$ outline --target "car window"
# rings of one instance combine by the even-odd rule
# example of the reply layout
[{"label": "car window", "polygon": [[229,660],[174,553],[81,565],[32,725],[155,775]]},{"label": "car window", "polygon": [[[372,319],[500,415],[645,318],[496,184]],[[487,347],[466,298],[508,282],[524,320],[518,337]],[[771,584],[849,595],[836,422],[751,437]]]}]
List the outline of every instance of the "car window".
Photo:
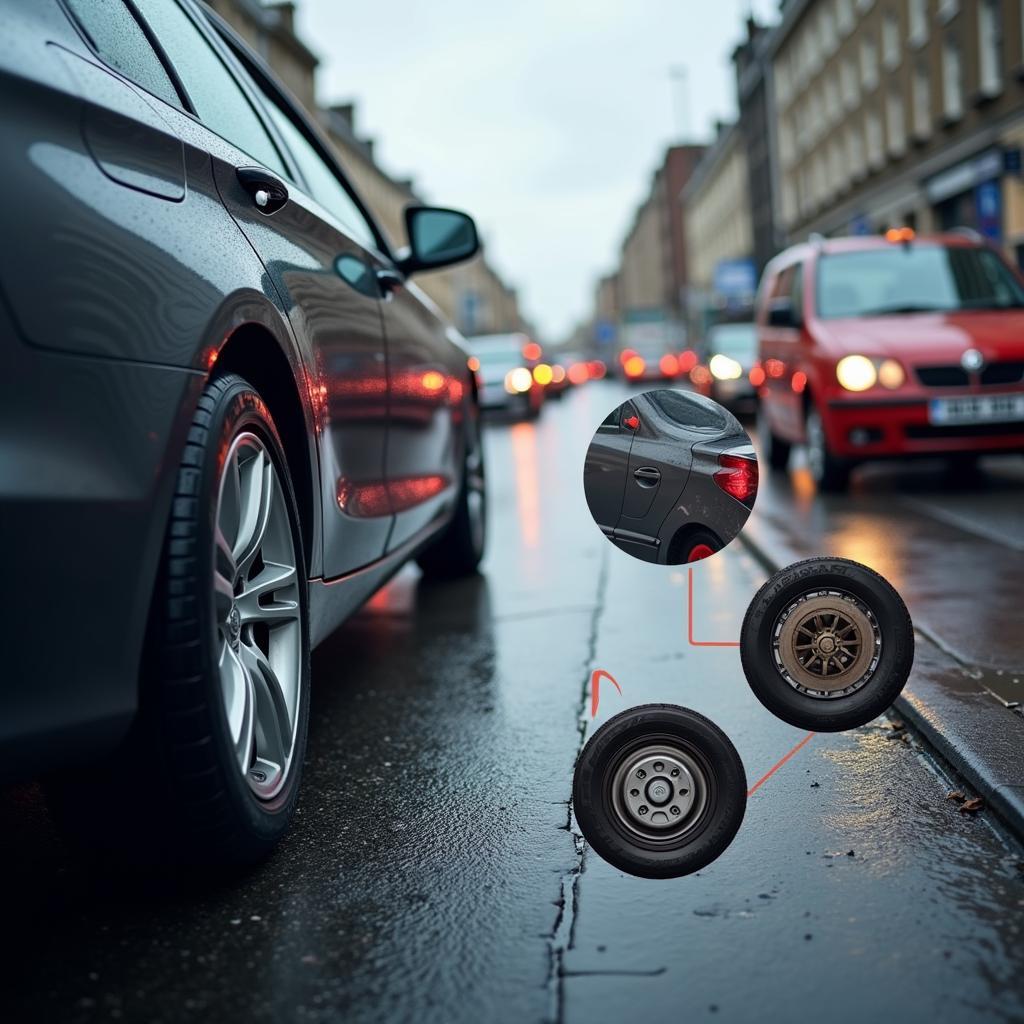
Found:
[{"label": "car window", "polygon": [[667,389],[660,389],[649,393],[647,397],[664,416],[676,424],[690,428],[719,430],[724,428],[727,422],[723,414],[713,405],[678,391]]},{"label": "car window", "polygon": [[284,174],[284,166],[277,149],[249,101],[228,69],[198,28],[175,0],[135,0],[135,4],[155,35],[179,77],[199,118],[212,130],[269,168]]},{"label": "car window", "polygon": [[799,263],[794,266],[790,285],[789,296],[791,304],[794,325],[801,326],[803,322],[804,297],[803,290],[803,264]]},{"label": "car window", "polygon": [[132,81],[170,104],[181,106],[181,100],[166,70],[135,17],[121,0],[67,0],[67,6],[87,36],[92,47],[103,61]]},{"label": "car window", "polygon": [[722,353],[732,356],[748,357],[754,354],[757,348],[756,326],[752,323],[718,324],[709,331],[708,340],[708,347],[711,352]]},{"label": "car window", "polygon": [[375,233],[347,189],[289,113],[257,83],[253,85],[260,93],[273,121],[306,181],[312,197],[337,218],[353,239],[365,247],[377,248],[378,244]]},{"label": "car window", "polygon": [[822,318],[877,316],[919,312],[1014,308],[1024,306],[1024,288],[996,254],[989,249],[918,244],[831,254],[819,260],[817,305]]}]

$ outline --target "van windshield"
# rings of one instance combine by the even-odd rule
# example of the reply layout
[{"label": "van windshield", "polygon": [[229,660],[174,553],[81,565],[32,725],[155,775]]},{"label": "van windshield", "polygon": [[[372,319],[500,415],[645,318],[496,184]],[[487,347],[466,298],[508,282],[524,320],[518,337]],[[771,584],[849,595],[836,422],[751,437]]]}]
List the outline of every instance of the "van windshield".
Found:
[{"label": "van windshield", "polygon": [[911,244],[859,251],[824,255],[818,260],[817,313],[823,319],[893,315],[924,312],[1017,308],[1024,307],[1024,287],[996,254],[989,249],[920,244]]}]

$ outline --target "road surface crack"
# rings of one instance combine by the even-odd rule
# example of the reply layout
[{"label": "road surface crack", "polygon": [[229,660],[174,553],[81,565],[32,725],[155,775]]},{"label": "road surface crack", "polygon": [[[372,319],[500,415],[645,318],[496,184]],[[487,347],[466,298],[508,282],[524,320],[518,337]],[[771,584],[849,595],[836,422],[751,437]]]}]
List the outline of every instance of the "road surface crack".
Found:
[{"label": "road surface crack", "polygon": [[[560,896],[556,903],[558,910],[549,942],[549,962],[547,984],[549,996],[549,1021],[558,1022],[564,1020],[564,999],[563,978],[582,972],[566,972],[564,968],[564,952],[574,947],[576,910],[578,905],[580,880],[584,866],[585,842],[575,822],[570,791],[569,799],[565,802],[566,822],[561,827],[572,835],[575,851],[575,864],[561,876]],[[600,625],[605,605],[609,564],[608,552],[603,550],[598,574],[595,603],[591,613],[577,714],[577,723],[579,738],[573,761],[574,768],[586,739],[587,721],[586,714],[589,682],[596,658]]]}]

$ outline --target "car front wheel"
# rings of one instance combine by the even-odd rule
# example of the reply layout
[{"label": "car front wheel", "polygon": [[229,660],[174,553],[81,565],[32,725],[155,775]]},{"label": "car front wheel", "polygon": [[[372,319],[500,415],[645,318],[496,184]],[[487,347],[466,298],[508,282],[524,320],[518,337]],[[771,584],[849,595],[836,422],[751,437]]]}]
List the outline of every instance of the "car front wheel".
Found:
[{"label": "car front wheel", "polygon": [[155,596],[137,720],[123,749],[91,775],[57,783],[54,794],[56,811],[90,847],[137,860],[182,861],[206,864],[251,862],[266,855],[287,828],[295,808],[306,744],[310,680],[307,583],[298,513],[285,455],[270,413],[257,391],[233,373],[209,382],[199,401],[181,460]]},{"label": "car front wheel", "polygon": [[817,409],[812,406],[806,414],[805,425],[807,460],[811,475],[818,489],[824,492],[844,492],[848,486],[851,468],[849,463],[833,455],[829,447],[822,419]]}]

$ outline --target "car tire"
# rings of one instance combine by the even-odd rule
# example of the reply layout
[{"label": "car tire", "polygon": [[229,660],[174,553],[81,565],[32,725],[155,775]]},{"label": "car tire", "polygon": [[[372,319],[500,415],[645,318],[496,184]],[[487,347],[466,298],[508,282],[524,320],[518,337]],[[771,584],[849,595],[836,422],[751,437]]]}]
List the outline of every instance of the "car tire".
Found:
[{"label": "car tire", "polygon": [[433,578],[446,579],[466,576],[476,572],[485,552],[487,519],[486,482],[485,462],[479,409],[474,402],[469,408],[466,415],[467,430],[461,483],[453,517],[439,538],[418,555],[417,561],[425,575]]},{"label": "car tire", "polygon": [[107,762],[51,785],[51,805],[88,851],[131,861],[234,865],[258,861],[268,854],[287,829],[296,806],[307,739],[310,678],[307,578],[298,512],[285,455],[270,412],[255,389],[236,374],[210,380],[200,397],[182,454],[153,602],[137,719],[124,745]]},{"label": "car tire", "polygon": [[[773,715],[799,728],[827,733],[863,726],[886,711],[903,689],[913,665],[914,636],[911,618],[899,594],[884,578],[862,564],[842,558],[818,557],[792,564],[771,577],[760,589],[749,606],[741,628],[740,649],[743,672],[755,696]],[[832,658],[838,668],[829,679]]]},{"label": "car tire", "polygon": [[762,402],[757,401],[756,430],[761,446],[762,455],[765,461],[771,469],[783,471],[787,469],[792,444],[781,439],[773,433],[770,427]]},{"label": "car tire", "polygon": [[[591,737],[578,758],[573,779],[573,809],[582,834],[597,854],[614,866],[633,875],[651,878],[679,877],[705,868],[728,848],[743,821],[747,795],[747,783],[742,761],[728,737],[712,722],[693,711],[672,704],[649,704],[624,711],[608,721]],[[648,780],[639,787],[637,773],[643,771]]]},{"label": "car tire", "polygon": [[830,493],[838,493],[847,490],[852,467],[850,463],[836,457],[830,452],[822,418],[813,404],[807,411],[805,419],[805,431],[808,467],[819,491]]}]

